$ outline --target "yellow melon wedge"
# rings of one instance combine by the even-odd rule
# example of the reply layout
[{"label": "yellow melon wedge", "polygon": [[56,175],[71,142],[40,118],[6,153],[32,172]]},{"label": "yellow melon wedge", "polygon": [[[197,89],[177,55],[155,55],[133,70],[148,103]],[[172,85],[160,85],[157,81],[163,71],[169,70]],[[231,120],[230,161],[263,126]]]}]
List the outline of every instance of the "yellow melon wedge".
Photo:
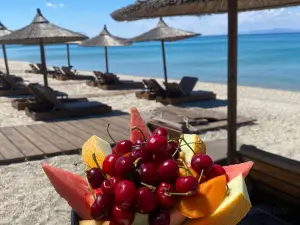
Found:
[{"label": "yellow melon wedge", "polygon": [[108,221],[103,221],[89,220],[83,220],[79,222],[79,225],[109,225],[110,222]]},{"label": "yellow melon wedge", "polygon": [[228,183],[229,191],[229,195],[226,196],[224,200],[213,214],[207,217],[196,219],[188,220],[184,225],[219,225],[223,224],[230,225],[235,225],[239,223],[247,214],[251,208],[251,204],[248,193],[246,185],[242,175],[239,175]]},{"label": "yellow melon wedge", "polygon": [[[185,160],[188,164],[190,163],[192,158],[194,154],[193,151],[195,152],[196,153],[200,152],[204,154],[206,154],[206,147],[205,143],[201,140],[200,136],[195,134],[184,134],[180,137],[183,138],[188,144],[188,145],[183,141],[180,142],[182,152],[184,152]],[[192,152],[191,150],[192,148],[193,150]]]},{"label": "yellow melon wedge", "polygon": [[93,159],[93,154],[97,155],[96,156],[97,161],[100,166],[101,167],[106,156],[112,153],[112,150],[110,144],[106,141],[96,136],[92,136],[87,142],[85,142],[82,148],[82,159],[84,164],[89,168],[93,168],[97,167],[97,166]]}]

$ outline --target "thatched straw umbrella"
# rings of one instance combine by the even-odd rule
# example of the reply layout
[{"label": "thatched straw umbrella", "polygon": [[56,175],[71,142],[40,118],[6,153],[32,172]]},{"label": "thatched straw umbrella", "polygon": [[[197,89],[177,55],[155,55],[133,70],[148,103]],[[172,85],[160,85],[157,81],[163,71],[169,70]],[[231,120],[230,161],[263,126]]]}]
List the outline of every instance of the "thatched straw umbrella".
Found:
[{"label": "thatched straw umbrella", "polygon": [[[6,47],[5,44],[2,44],[3,55],[6,69],[6,74],[10,75],[8,74],[10,74],[8,64],[6,51]],[[7,35],[11,33],[11,31],[6,28],[1,22],[0,20],[0,37],[3,36]]]},{"label": "thatched straw umbrella", "polygon": [[72,42],[68,42],[66,43],[67,53],[67,57],[68,67],[72,68],[70,67],[72,67],[70,59],[70,44],[73,44],[78,45],[82,42],[80,41],[70,41]]},{"label": "thatched straw umbrella", "polygon": [[41,61],[44,78],[44,85],[48,86],[47,74],[45,54],[44,45],[47,44],[54,44],[65,43],[71,41],[77,41],[89,38],[82,34],[68,30],[50,23],[42,14],[38,8],[37,13],[34,19],[31,24],[13,32],[11,34],[1,37],[0,38],[0,43],[5,44],[39,44],[40,46],[41,57]]},{"label": "thatched straw umbrella", "polygon": [[238,31],[237,27],[238,23],[237,11],[243,11],[260,10],[273,8],[277,8],[300,5],[300,0],[266,0],[262,1],[256,0],[207,0],[209,1],[201,0],[197,1],[193,0],[153,0],[149,1],[135,1],[137,2],[114,12],[110,15],[116,20],[125,21],[166,16],[191,15],[203,15],[228,12],[228,91],[228,143],[227,150],[228,162],[232,164],[235,160],[237,141],[237,136],[236,132],[237,128],[236,122],[237,112],[237,38]]},{"label": "thatched straw umbrella", "polygon": [[162,52],[163,62],[164,76],[166,91],[167,95],[168,93],[168,84],[166,60],[165,49],[165,44],[166,40],[168,42],[181,40],[193,37],[200,35],[200,34],[185,31],[169,27],[163,20],[161,17],[156,27],[147,32],[140,35],[131,39],[132,42],[136,42],[155,41],[159,41],[161,42]]},{"label": "thatched straw umbrella", "polygon": [[107,28],[105,24],[103,29],[100,34],[88,40],[84,41],[79,44],[82,46],[92,46],[94,47],[99,46],[103,46],[105,50],[106,69],[106,73],[109,73],[108,56],[108,51],[107,47],[114,46],[124,46],[129,45],[132,43],[127,39],[111,35]]}]

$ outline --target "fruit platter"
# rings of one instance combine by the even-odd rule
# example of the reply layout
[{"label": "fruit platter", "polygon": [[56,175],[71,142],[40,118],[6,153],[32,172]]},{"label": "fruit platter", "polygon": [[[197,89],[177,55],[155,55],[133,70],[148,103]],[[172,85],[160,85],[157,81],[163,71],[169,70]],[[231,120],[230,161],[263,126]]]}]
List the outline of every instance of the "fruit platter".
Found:
[{"label": "fruit platter", "polygon": [[216,165],[206,151],[206,145],[198,135],[184,134],[178,139],[169,138],[167,130],[163,128],[158,128],[151,134],[136,108],[131,108],[131,126],[128,140],[115,141],[109,132],[109,125],[106,130],[115,143],[113,149],[108,142],[96,136],[91,137],[82,147],[82,159],[85,169],[82,176],[57,168],[45,163],[41,164],[43,169],[57,193],[66,200],[79,219],[75,225],[142,225],[146,224],[155,225],[236,225],[245,217],[251,208],[251,204],[244,179],[252,168],[254,162],[248,162],[226,166]]}]

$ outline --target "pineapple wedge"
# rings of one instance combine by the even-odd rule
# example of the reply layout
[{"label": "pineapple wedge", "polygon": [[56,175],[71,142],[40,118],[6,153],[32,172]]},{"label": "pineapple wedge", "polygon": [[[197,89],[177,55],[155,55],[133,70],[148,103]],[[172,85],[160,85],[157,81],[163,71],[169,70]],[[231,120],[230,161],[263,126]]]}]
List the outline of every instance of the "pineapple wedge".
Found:
[{"label": "pineapple wedge", "polygon": [[89,220],[83,220],[79,222],[79,225],[109,225],[110,222],[108,221],[103,221]]},{"label": "pineapple wedge", "polygon": [[[195,134],[184,134],[180,137],[182,138],[186,141],[181,141],[180,146],[181,144],[181,150],[184,152],[185,158],[186,163],[190,163],[192,158],[194,154],[193,151],[196,153],[200,152],[204,154],[206,154],[206,147],[205,143],[201,140],[200,136]],[[192,151],[191,152],[191,147],[194,150]],[[188,144],[188,145],[186,144],[187,142]]]}]

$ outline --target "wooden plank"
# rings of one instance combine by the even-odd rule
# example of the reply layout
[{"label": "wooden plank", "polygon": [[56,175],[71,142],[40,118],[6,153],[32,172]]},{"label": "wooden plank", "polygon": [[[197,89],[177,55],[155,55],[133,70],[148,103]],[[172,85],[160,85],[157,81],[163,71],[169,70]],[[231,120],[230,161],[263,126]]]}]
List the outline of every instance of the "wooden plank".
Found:
[{"label": "wooden plank", "polygon": [[40,156],[44,154],[42,151],[27,139],[20,133],[15,129],[12,127],[3,127],[5,128],[1,128],[2,133],[23,153],[26,157],[36,156]]},{"label": "wooden plank", "polygon": [[70,151],[78,149],[76,146],[64,139],[53,132],[47,129],[45,125],[44,127],[44,124],[39,124],[37,125],[29,125],[30,128],[36,132],[41,134],[44,137],[50,142],[54,144],[54,145],[58,147],[58,150],[66,151]]},{"label": "wooden plank", "polygon": [[15,129],[35,145],[43,152],[47,154],[55,153],[60,151],[57,146],[54,145],[38,133],[34,132],[30,127],[26,126],[16,126]]},{"label": "wooden plank", "polygon": [[113,143],[109,137],[109,136],[106,131],[106,126],[104,129],[102,128],[97,129],[90,125],[91,124],[85,121],[87,120],[72,120],[74,121],[69,121],[70,124],[74,126],[79,128],[88,132],[92,135],[95,135],[105,140],[111,144]]},{"label": "wooden plank", "polygon": [[25,155],[20,151],[19,150],[16,146],[12,144],[8,138],[1,132],[0,133],[0,143],[1,149],[0,149],[2,157],[3,155],[4,160],[17,159],[25,158]]},{"label": "wooden plank", "polygon": [[103,118],[95,120],[92,121],[97,124],[97,125],[101,127],[105,127],[105,131],[107,126],[110,122],[110,126],[109,129],[112,134],[119,136],[119,138],[124,138],[126,135],[128,139],[130,133],[129,132],[130,130],[125,128],[125,124],[119,116],[115,117],[109,118]]},{"label": "wooden plank", "polygon": [[84,130],[73,125],[68,121],[69,122],[54,122],[55,125],[61,128],[66,130],[69,134],[85,140],[88,140],[93,134]]},{"label": "wooden plank", "polygon": [[64,139],[68,141],[78,147],[81,148],[83,144],[84,144],[86,140],[80,138],[69,133],[65,130],[60,127],[56,126],[56,125],[51,123],[47,123],[46,125],[48,129],[55,133]]}]

